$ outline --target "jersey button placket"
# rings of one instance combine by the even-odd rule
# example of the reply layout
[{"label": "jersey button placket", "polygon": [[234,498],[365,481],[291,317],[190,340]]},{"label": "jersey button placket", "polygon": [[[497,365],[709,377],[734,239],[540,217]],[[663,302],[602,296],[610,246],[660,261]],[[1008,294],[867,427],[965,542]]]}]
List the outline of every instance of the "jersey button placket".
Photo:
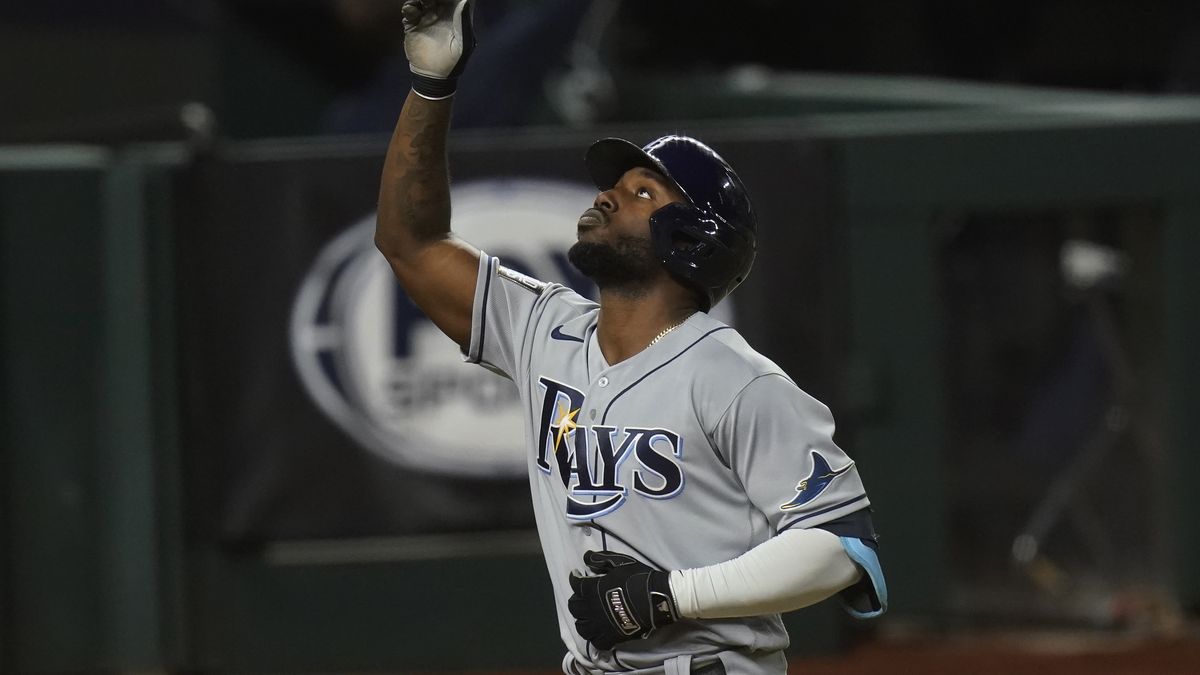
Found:
[{"label": "jersey button placket", "polygon": [[[608,402],[607,392],[600,392],[595,388],[604,389],[609,385],[610,381],[607,376],[601,376],[595,382],[595,387],[585,393],[585,399],[589,404],[589,408],[587,413],[588,421],[594,423],[598,421],[599,412]],[[592,537],[594,529],[590,523],[582,525],[581,529],[584,536]]]}]

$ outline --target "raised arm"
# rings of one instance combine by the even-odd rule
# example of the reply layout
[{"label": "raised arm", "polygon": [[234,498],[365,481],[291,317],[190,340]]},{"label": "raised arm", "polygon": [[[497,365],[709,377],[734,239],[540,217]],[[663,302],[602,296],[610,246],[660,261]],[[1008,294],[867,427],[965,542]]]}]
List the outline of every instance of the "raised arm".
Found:
[{"label": "raised arm", "polygon": [[455,82],[475,42],[470,31],[470,1],[409,0],[405,2],[406,49],[413,72],[414,89],[407,98],[390,141],[381,178],[375,242],[409,296],[442,331],[465,349],[468,345],[479,252],[450,232],[450,205],[446,147]]}]

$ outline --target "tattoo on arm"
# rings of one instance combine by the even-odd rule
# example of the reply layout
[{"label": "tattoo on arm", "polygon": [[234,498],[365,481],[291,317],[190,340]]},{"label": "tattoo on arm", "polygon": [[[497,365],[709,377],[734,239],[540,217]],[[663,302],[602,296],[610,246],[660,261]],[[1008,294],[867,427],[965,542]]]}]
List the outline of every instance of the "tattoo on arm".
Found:
[{"label": "tattoo on arm", "polygon": [[401,115],[389,145],[380,192],[377,239],[404,248],[445,237],[449,233],[450,205],[446,150],[446,140],[450,118],[450,104],[446,102],[433,102],[410,96]]}]

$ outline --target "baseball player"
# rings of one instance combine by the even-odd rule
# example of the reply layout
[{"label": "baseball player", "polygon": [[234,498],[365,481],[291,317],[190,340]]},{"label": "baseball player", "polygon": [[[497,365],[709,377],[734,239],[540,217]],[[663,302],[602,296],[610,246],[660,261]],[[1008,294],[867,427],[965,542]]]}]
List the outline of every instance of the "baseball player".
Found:
[{"label": "baseball player", "polygon": [[526,452],[536,520],[553,589],[568,674],[786,673],[787,635],[778,614],[839,595],[853,615],[870,618],[885,611],[886,594],[866,492],[854,463],[833,442],[834,423],[828,408],[802,391],[777,365],[752,350],[737,332],[706,314],[746,277],[755,258],[756,219],[746,192],[734,170],[713,150],[693,138],[667,135],[642,148],[622,139],[603,139],[589,148],[585,162],[600,192],[577,222],[578,238],[568,257],[600,290],[599,305],[562,286],[521,275],[451,234],[446,140],[455,85],[472,49],[471,0],[404,0],[405,45],[414,81],[392,137],[382,173],[376,243],[413,301],[462,349],[466,360],[503,374],[515,383],[527,412]]}]

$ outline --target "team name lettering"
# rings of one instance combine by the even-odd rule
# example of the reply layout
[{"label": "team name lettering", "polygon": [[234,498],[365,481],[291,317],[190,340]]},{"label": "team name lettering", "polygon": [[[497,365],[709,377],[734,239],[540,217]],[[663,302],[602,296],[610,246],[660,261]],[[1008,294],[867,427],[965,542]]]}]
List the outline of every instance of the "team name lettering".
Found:
[{"label": "team name lettering", "polygon": [[649,498],[666,499],[679,494],[684,484],[683,472],[678,462],[682,451],[682,440],[676,432],[660,428],[622,427],[582,424],[584,393],[566,385],[541,376],[539,383],[544,390],[537,447],[537,466],[546,475],[557,474],[567,491],[567,517],[576,520],[591,520],[615,511],[625,503],[630,490],[621,481],[621,465],[632,456],[638,465],[631,471],[633,492]]}]

